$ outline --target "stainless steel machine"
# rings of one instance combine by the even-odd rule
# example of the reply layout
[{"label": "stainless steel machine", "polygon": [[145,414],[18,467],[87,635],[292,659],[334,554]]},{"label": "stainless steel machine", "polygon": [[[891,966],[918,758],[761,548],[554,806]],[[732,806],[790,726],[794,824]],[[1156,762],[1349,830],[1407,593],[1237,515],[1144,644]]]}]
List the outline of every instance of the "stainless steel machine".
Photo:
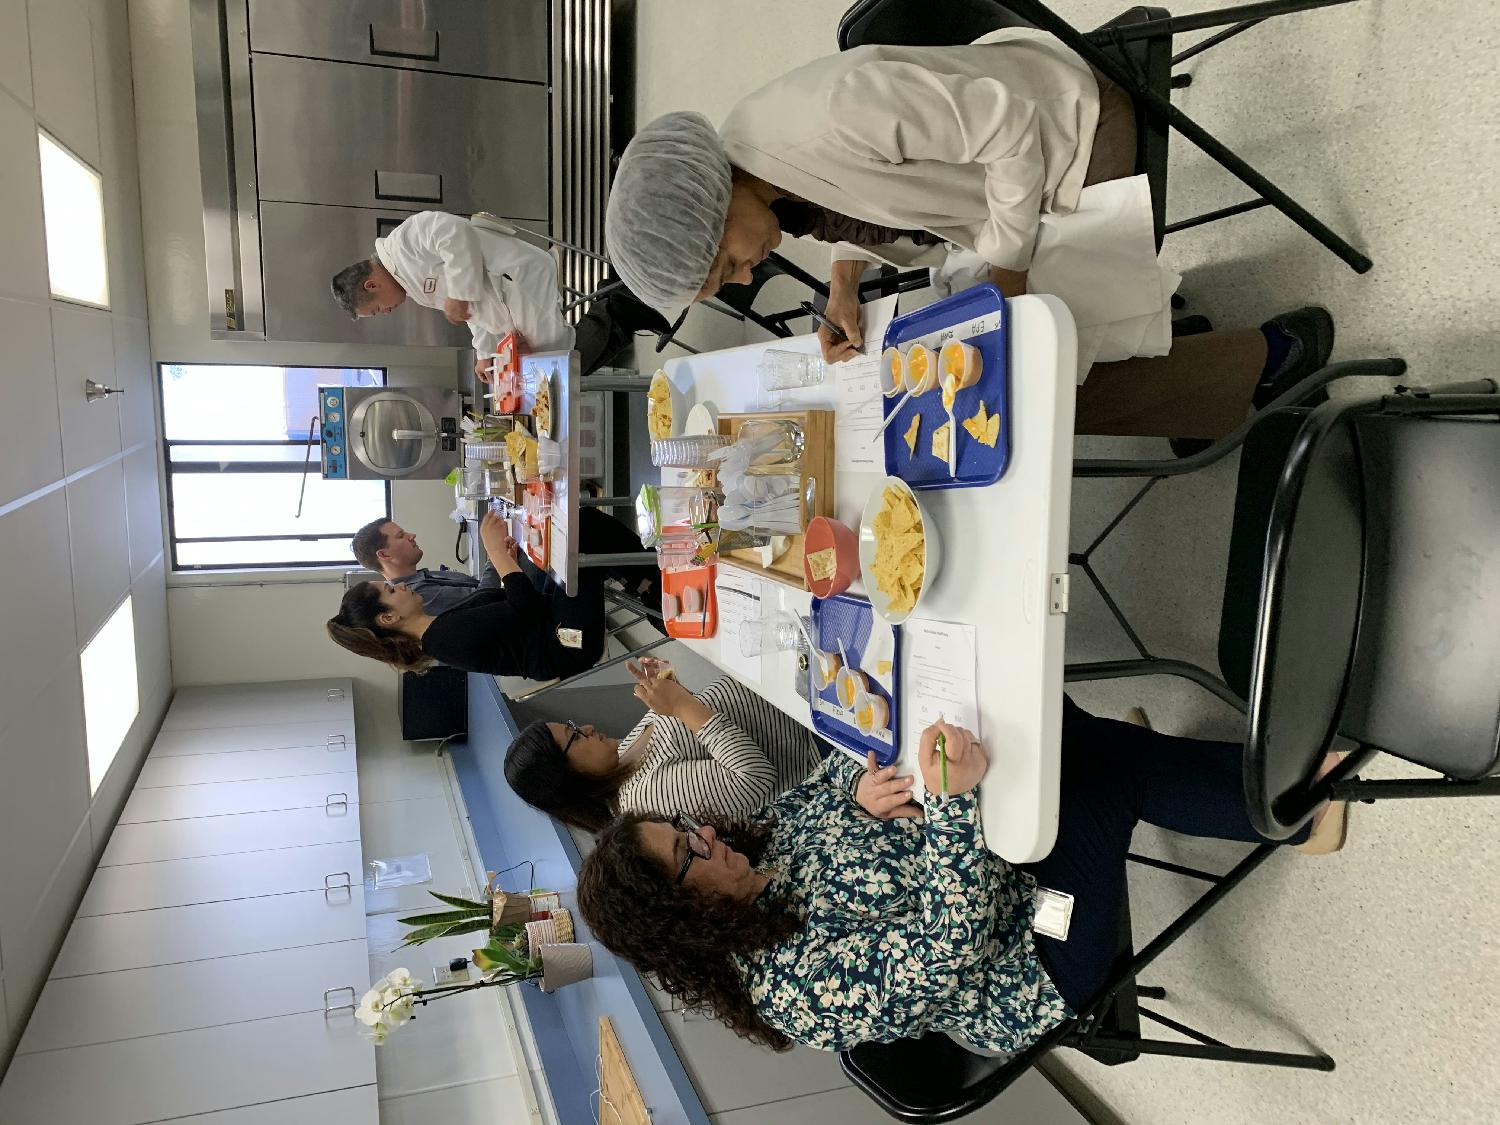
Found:
[{"label": "stainless steel machine", "polygon": [[[492,212],[518,227],[549,233],[590,249],[602,250],[602,216],[609,171],[610,0],[189,0],[197,97],[210,330],[215,337],[466,346],[468,333],[410,302],[388,316],[355,324],[336,307],[327,289],[335,271],[372,253],[374,242],[416,211]],[[563,281],[583,293],[596,285],[600,264],[581,257],[564,263]]]},{"label": "stainless steel machine", "polygon": [[433,387],[365,387],[325,386],[319,387],[322,466],[324,479],[443,479],[461,463],[460,435],[463,401],[458,390]]}]

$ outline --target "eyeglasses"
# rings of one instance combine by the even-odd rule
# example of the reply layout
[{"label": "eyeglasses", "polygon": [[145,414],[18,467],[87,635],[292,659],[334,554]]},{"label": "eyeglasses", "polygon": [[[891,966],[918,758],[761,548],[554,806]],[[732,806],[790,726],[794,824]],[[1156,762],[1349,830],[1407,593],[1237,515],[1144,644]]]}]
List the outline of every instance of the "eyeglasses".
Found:
[{"label": "eyeglasses", "polygon": [[582,736],[583,732],[577,724],[570,720],[566,720],[565,725],[570,732],[569,736],[562,749],[562,754],[565,758],[572,745],[578,738]]},{"label": "eyeglasses", "polygon": [[682,884],[693,860],[698,858],[709,859],[712,853],[712,845],[701,833],[702,825],[685,813],[678,813],[671,822],[674,829],[684,833],[687,846],[685,857],[675,879],[677,886]]}]

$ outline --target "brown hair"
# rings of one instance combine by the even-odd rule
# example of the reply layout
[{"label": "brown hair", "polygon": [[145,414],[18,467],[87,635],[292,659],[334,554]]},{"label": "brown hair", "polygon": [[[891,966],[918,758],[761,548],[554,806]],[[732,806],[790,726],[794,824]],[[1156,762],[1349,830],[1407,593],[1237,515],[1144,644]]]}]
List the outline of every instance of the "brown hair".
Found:
[{"label": "brown hair", "polygon": [[[756,1008],[732,956],[752,953],[783,942],[804,927],[804,919],[784,904],[746,903],[699,895],[678,884],[641,846],[638,826],[645,821],[666,821],[661,817],[627,813],[601,832],[580,871],[576,890],[579,906],[593,934],[608,950],[656,978],[661,987],[691,1007],[705,1009],[743,1038],[781,1052],[792,1045],[789,1037],[766,1022]],[[745,855],[753,865],[763,856],[774,834],[771,824],[740,821],[720,826],[717,837]]]},{"label": "brown hair", "polygon": [[351,542],[351,550],[356,559],[363,568],[378,573],[383,573],[383,568],[376,552],[387,548],[388,538],[383,528],[393,521],[388,517],[381,517],[366,524],[356,532]]},{"label": "brown hair", "polygon": [[426,653],[418,639],[380,624],[377,618],[385,609],[379,598],[379,583],[367,580],[349,589],[343,597],[338,615],[327,621],[327,631],[332,640],[341,647],[356,654],[384,662],[400,672],[424,673],[437,662]]}]

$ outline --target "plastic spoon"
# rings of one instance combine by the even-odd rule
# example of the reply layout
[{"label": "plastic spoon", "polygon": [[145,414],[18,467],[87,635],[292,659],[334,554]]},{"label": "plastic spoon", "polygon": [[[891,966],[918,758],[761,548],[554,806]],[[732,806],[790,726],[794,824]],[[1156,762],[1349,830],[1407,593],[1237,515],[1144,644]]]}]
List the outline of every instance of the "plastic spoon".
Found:
[{"label": "plastic spoon", "polygon": [[871,442],[879,440],[884,431],[899,413],[905,404],[914,394],[910,391],[905,391],[897,401],[895,406],[872,436]]}]

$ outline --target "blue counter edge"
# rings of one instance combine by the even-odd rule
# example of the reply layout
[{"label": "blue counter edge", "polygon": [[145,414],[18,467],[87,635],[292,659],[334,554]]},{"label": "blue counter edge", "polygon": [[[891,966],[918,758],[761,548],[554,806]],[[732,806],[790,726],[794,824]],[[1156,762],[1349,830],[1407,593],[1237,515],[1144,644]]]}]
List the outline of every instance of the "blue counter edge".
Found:
[{"label": "blue counter edge", "polygon": [[[709,1119],[637,971],[610,955],[592,936],[577,909],[574,891],[581,856],[567,829],[520,800],[504,781],[503,754],[518,731],[507,703],[493,676],[470,674],[468,697],[469,732],[467,741],[450,743],[449,749],[478,848],[488,870],[501,871],[527,860],[536,862],[536,885],[559,891],[574,915],[579,941],[590,943],[594,960],[594,978],[548,994],[528,985],[519,986],[552,1100],[562,1123],[595,1121],[591,1097],[598,1084],[595,1067],[599,1016],[610,1016],[655,1125],[709,1125]],[[523,869],[503,876],[502,887],[524,890],[529,874]]]}]

